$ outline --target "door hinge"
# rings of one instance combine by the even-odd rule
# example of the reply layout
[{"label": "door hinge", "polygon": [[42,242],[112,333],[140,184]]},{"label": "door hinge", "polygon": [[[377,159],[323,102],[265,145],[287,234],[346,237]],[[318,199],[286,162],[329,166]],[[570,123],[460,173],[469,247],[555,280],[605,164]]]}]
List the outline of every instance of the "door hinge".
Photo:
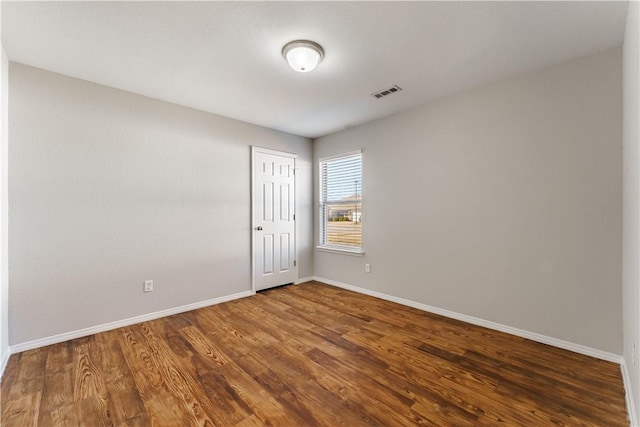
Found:
[{"label": "door hinge", "polygon": [[293,263],[294,267],[297,266],[297,262],[295,259]]},{"label": "door hinge", "polygon": [[293,219],[295,222],[296,217],[295,213],[294,215],[293,213]]}]

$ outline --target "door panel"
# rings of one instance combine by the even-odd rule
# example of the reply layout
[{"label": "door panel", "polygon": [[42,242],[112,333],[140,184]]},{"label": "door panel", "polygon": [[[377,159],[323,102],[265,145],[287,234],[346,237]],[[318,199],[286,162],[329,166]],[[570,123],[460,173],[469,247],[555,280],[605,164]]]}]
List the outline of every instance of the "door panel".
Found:
[{"label": "door panel", "polygon": [[265,274],[273,274],[274,270],[273,259],[273,253],[274,249],[273,240],[273,235],[269,234],[263,234],[263,258],[262,256],[263,272]]},{"label": "door panel", "polygon": [[297,281],[295,225],[295,157],[289,154],[254,148],[253,155],[253,213],[254,269],[255,289],[259,290]]},{"label": "door panel", "polygon": [[289,196],[289,184],[280,184],[280,221],[290,221],[291,217],[291,208]]},{"label": "door panel", "polygon": [[288,271],[291,264],[290,249],[290,234],[280,234],[280,272]]}]

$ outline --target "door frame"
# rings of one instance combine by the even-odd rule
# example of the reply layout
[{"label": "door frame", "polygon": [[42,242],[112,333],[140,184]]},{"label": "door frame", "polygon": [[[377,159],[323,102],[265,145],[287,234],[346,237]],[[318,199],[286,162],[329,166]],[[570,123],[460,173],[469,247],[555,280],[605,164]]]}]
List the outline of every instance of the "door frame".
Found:
[{"label": "door frame", "polygon": [[256,153],[268,154],[293,159],[294,163],[294,238],[295,282],[299,279],[298,248],[299,222],[297,216],[299,210],[298,203],[297,154],[288,152],[265,148],[253,145],[251,147],[251,159],[250,172],[251,176],[250,203],[250,222],[251,244],[251,290],[255,295],[256,291],[256,269],[255,244],[256,236],[255,229],[256,225],[255,214],[255,190],[256,192],[255,177]]}]

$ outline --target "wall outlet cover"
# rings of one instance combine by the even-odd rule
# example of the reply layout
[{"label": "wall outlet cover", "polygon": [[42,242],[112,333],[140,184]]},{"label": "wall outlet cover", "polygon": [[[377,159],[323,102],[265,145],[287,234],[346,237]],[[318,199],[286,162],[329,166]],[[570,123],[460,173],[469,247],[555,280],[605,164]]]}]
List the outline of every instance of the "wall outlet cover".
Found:
[{"label": "wall outlet cover", "polygon": [[145,280],[144,283],[143,291],[146,292],[152,292],[153,290],[153,280]]}]

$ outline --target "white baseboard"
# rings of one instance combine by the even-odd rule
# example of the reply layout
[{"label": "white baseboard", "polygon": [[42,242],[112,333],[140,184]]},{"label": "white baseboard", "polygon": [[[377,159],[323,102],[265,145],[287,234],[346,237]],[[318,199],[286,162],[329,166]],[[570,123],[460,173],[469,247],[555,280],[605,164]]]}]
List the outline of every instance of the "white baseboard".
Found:
[{"label": "white baseboard", "polygon": [[0,383],[1,383],[4,372],[11,354],[11,349],[7,347],[6,353],[2,356],[2,360],[0,362]]},{"label": "white baseboard", "polygon": [[629,419],[631,427],[639,427],[640,423],[637,417],[635,405],[635,401],[633,395],[630,376],[627,367],[626,362],[627,361],[623,359],[621,363],[621,370],[625,391],[625,395],[628,414]]},{"label": "white baseboard", "polygon": [[314,276],[309,276],[307,277],[299,278],[298,280],[294,282],[295,285],[307,282],[314,280]]},{"label": "white baseboard", "polygon": [[131,325],[193,310],[242,298],[254,295],[254,291],[244,291],[238,293],[172,308],[116,321],[78,330],[17,344],[10,346],[9,353],[13,354],[74,339]]},{"label": "white baseboard", "polygon": [[375,297],[443,316],[514,335],[567,350],[608,361],[621,364],[623,360],[623,356],[566,341],[494,322],[455,312],[397,297],[378,292],[329,279],[313,276],[313,280],[356,292]]}]

